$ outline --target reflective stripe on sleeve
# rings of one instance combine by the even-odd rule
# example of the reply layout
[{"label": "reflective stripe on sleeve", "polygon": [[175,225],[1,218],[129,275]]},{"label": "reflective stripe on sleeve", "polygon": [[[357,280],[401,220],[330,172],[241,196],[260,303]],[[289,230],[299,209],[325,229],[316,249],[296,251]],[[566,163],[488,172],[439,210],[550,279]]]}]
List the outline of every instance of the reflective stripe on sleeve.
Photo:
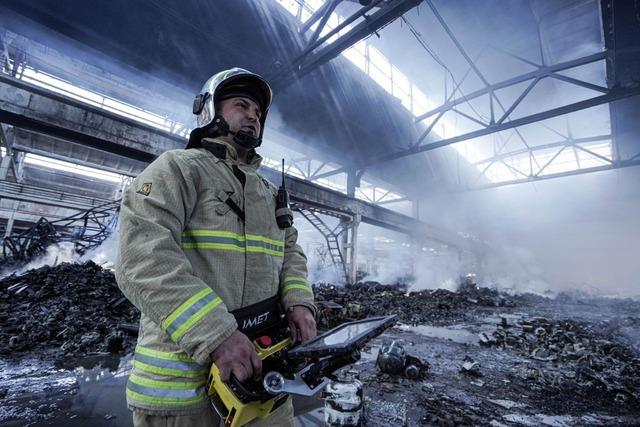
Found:
[{"label": "reflective stripe on sleeve", "polygon": [[223,250],[242,252],[261,253],[280,257],[284,256],[284,242],[272,239],[264,236],[248,234],[246,236],[231,232],[214,230],[194,230],[183,231],[181,248],[186,249],[200,249]]},{"label": "reflective stripe on sleeve", "polygon": [[204,381],[190,382],[160,381],[148,379],[132,374],[128,380],[126,394],[131,399],[146,403],[159,405],[180,406],[191,405],[203,401],[206,397]]},{"label": "reflective stripe on sleeve", "polygon": [[216,295],[211,288],[205,288],[191,297],[170,314],[167,318],[163,320],[161,326],[170,336],[175,343],[193,326],[209,313],[222,303],[221,298]]},{"label": "reflective stripe on sleeve", "polygon": [[307,279],[303,277],[290,276],[285,278],[283,282],[282,292],[282,296],[283,295],[292,290],[297,289],[303,290],[309,292],[313,295],[313,291]]},{"label": "reflective stripe on sleeve", "polygon": [[144,372],[149,373],[169,376],[193,378],[194,377],[204,377],[206,374],[206,368],[198,364],[186,354],[179,354],[156,351],[141,346],[137,346],[135,351],[134,362],[134,366]]}]

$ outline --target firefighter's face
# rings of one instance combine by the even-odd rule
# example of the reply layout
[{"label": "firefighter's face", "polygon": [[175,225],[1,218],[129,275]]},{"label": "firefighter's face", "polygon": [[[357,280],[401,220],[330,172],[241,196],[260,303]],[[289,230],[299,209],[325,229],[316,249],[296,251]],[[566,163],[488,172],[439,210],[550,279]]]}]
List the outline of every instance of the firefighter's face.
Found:
[{"label": "firefighter's face", "polygon": [[220,102],[220,113],[228,124],[232,132],[237,132],[241,130],[256,137],[260,135],[261,126],[259,120],[261,116],[261,111],[258,105],[251,99],[243,97],[233,97]]}]

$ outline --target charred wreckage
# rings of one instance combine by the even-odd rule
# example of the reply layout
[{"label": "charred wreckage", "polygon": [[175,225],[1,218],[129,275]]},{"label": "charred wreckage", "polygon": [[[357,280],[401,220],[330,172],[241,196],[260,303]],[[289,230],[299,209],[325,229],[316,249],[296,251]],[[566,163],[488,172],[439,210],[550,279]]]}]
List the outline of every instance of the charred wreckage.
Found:
[{"label": "charred wreckage", "polygon": [[[323,394],[325,405],[325,421],[330,425],[349,425],[350,421],[372,425],[543,425],[552,418],[560,425],[634,425],[640,415],[640,345],[637,334],[640,322],[638,301],[596,298],[583,295],[560,294],[553,298],[532,294],[508,294],[492,288],[481,287],[466,278],[456,291],[440,289],[412,291],[405,285],[364,282],[346,286],[319,283],[314,287],[318,308],[318,324],[321,330],[327,330],[347,322],[378,316],[395,316],[396,325],[365,345],[360,358],[338,372]],[[125,357],[134,350],[139,313],[120,292],[111,271],[90,261],[82,264],[61,263],[6,276],[0,280],[0,354],[4,360],[20,363],[21,359],[36,356],[44,361],[106,355]],[[8,373],[0,386],[3,405],[20,405],[20,390],[13,387],[17,380]],[[338,415],[358,413],[358,420]],[[52,414],[36,414],[34,419],[45,419]]]}]

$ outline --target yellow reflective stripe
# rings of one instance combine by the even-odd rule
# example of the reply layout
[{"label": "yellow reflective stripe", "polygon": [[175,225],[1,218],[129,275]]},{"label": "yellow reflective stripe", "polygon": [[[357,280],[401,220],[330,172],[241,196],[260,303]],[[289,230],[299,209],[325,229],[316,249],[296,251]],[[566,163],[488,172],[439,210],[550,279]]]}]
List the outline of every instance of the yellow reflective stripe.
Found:
[{"label": "yellow reflective stripe", "polygon": [[219,83],[232,71],[230,70],[224,70],[215,74],[211,79],[211,81],[215,81],[217,80],[221,81],[217,84],[221,84]]},{"label": "yellow reflective stripe", "polygon": [[146,403],[160,405],[186,406],[201,402],[205,399],[205,395],[188,398],[180,398],[158,397],[149,396],[138,393],[131,390],[127,388],[126,393],[127,397],[131,399]]},{"label": "yellow reflective stripe", "polygon": [[186,311],[194,304],[201,299],[207,295],[213,292],[211,288],[205,288],[195,294],[182,304],[170,314],[167,318],[162,321],[161,325],[162,329],[166,331],[169,326],[182,314]]},{"label": "yellow reflective stripe", "polygon": [[297,289],[304,290],[312,294],[314,294],[313,293],[312,289],[305,285],[297,285],[293,284],[291,285],[287,285],[282,289],[282,293],[283,295],[290,291],[294,289]]},{"label": "yellow reflective stripe", "polygon": [[212,243],[202,242],[198,243],[197,241],[193,243],[182,243],[182,249],[211,249],[226,250],[240,252],[245,252],[245,248],[230,244]]},{"label": "yellow reflective stripe", "polygon": [[133,366],[139,369],[144,372],[155,374],[171,376],[192,378],[190,377],[200,377],[204,376],[206,372],[204,370],[200,371],[187,371],[178,369],[162,367],[151,365],[134,359]]},{"label": "yellow reflective stripe", "polygon": [[127,398],[143,402],[160,405],[190,405],[204,400],[206,395],[205,388],[206,381],[201,376],[202,379],[195,381],[177,381],[169,380],[165,381],[149,379],[137,375],[134,373],[130,375],[126,388]]},{"label": "yellow reflective stripe", "polygon": [[301,276],[289,276],[285,277],[282,283],[282,293],[284,294],[291,290],[295,289],[299,289],[304,290],[313,294],[313,292],[310,284],[306,278]]},{"label": "yellow reflective stripe", "polygon": [[216,295],[210,288],[205,288],[193,295],[176,309],[165,319],[161,322],[161,326],[164,331],[169,334],[171,338],[174,342],[178,342],[185,333],[208,313],[222,303],[221,298]]},{"label": "yellow reflective stripe", "polygon": [[207,304],[190,317],[187,321],[174,332],[171,335],[172,341],[177,342],[186,332],[189,329],[198,322],[206,315],[213,310],[222,303],[221,297],[217,297],[217,298]]},{"label": "yellow reflective stripe", "polygon": [[264,242],[275,246],[284,247],[284,242],[280,240],[275,240],[264,236],[249,234],[246,235],[247,240],[258,241]]},{"label": "yellow reflective stripe", "polygon": [[150,349],[139,345],[137,345],[134,352],[144,355],[161,359],[170,360],[183,361],[187,362],[196,363],[194,359],[185,354],[179,354],[166,352],[162,352],[157,350]]},{"label": "yellow reflective stripe", "polygon": [[206,382],[205,380],[199,381],[187,382],[165,381],[161,381],[144,378],[139,376],[135,374],[130,374],[129,380],[132,382],[143,386],[161,389],[196,389],[201,386],[203,386]]},{"label": "yellow reflective stripe", "polygon": [[169,376],[194,378],[192,377],[204,377],[207,369],[185,354],[179,354],[159,351],[151,349],[138,345],[135,350],[134,366],[144,372]]},{"label": "yellow reflective stripe", "polygon": [[283,281],[283,283],[286,284],[292,282],[302,282],[307,284],[309,283],[306,277],[298,276],[287,276]]},{"label": "yellow reflective stripe", "polygon": [[182,243],[181,246],[182,249],[201,249],[224,250],[232,251],[237,252],[263,253],[269,255],[280,257],[284,256],[284,251],[277,251],[257,246],[241,247],[235,245],[229,244],[216,243],[202,242],[190,242],[188,243]]},{"label": "yellow reflective stripe", "polygon": [[182,234],[183,236],[204,237],[228,237],[237,239],[242,241],[246,240],[244,236],[233,232],[225,231],[214,230],[198,229],[191,229],[185,230]]},{"label": "yellow reflective stripe", "polygon": [[260,247],[251,246],[246,248],[247,253],[248,252],[255,253],[264,253],[270,255],[279,257],[283,257],[284,253],[282,252],[264,248]]},{"label": "yellow reflective stripe", "polygon": [[221,237],[232,238],[242,242],[246,241],[246,240],[262,242],[284,248],[284,241],[272,239],[268,237],[260,235],[250,234],[243,235],[232,232],[215,230],[197,229],[192,229],[183,231],[182,235],[186,237]]}]

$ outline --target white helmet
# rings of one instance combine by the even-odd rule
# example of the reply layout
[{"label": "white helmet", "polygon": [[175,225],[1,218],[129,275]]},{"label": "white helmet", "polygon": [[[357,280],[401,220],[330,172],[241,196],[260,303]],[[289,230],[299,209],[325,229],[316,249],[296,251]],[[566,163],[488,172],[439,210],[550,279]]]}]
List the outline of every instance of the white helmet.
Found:
[{"label": "white helmet", "polygon": [[197,115],[197,127],[192,131],[186,148],[192,148],[199,147],[202,138],[230,134],[228,123],[215,110],[215,105],[222,100],[233,97],[240,96],[252,99],[259,107],[262,113],[259,119],[260,125],[260,133],[257,138],[250,134],[242,131],[234,133],[234,141],[242,146],[250,149],[258,147],[261,143],[266,118],[272,99],[272,91],[266,80],[260,76],[247,70],[235,67],[218,73],[207,80],[199,94],[195,98],[193,104],[193,113]]}]

